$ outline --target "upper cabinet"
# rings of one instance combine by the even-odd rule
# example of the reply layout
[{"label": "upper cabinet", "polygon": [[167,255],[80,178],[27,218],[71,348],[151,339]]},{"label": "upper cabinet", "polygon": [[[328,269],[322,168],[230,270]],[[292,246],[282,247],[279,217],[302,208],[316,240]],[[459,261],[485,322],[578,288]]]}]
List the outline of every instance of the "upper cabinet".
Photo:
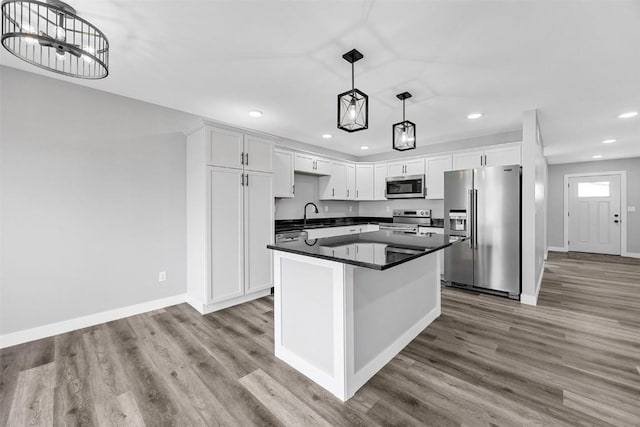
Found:
[{"label": "upper cabinet", "polygon": [[290,198],[294,197],[295,188],[294,185],[294,153],[291,151],[279,149],[275,149],[273,155],[274,168],[273,179],[273,191],[274,197],[281,198]]},{"label": "upper cabinet", "polygon": [[388,170],[387,163],[380,163],[375,165],[374,170],[374,200],[386,200],[385,191],[386,193],[386,181]]},{"label": "upper cabinet", "polygon": [[356,178],[356,200],[374,200],[374,164],[355,164]]},{"label": "upper cabinet", "polygon": [[485,149],[484,166],[496,166],[519,165],[521,164],[521,147],[520,142],[516,144],[506,144],[500,147],[490,148]]},{"label": "upper cabinet", "polygon": [[319,180],[319,200],[347,200],[347,171],[346,164],[341,162],[330,162],[331,172],[329,176],[321,176]]},{"label": "upper cabinet", "polygon": [[207,128],[207,164],[211,166],[215,166],[264,172],[273,172],[273,160],[272,155],[273,143],[269,140],[225,129],[213,128]]},{"label": "upper cabinet", "polygon": [[453,169],[455,170],[475,168],[487,166],[496,166],[517,165],[521,164],[521,144],[519,143],[504,144],[497,146],[475,150],[453,153]]},{"label": "upper cabinet", "polygon": [[426,165],[426,199],[444,199],[444,172],[452,170],[452,156],[451,154],[439,156],[427,157],[425,161]]},{"label": "upper cabinet", "polygon": [[346,200],[356,200],[356,171],[355,164],[349,163],[346,166]]},{"label": "upper cabinet", "polygon": [[331,162],[329,160],[306,153],[295,153],[294,170],[297,172],[319,175],[330,175],[332,170]]},{"label": "upper cabinet", "polygon": [[392,177],[404,176],[411,175],[420,175],[425,173],[425,158],[412,158],[404,160],[393,162],[388,163],[388,167],[387,176]]}]

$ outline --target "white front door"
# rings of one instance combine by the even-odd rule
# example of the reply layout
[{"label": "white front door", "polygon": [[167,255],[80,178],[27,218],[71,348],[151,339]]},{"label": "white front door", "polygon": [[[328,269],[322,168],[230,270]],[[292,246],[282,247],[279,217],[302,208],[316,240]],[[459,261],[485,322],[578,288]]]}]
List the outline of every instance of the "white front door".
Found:
[{"label": "white front door", "polygon": [[620,175],[602,175],[597,176],[573,177],[569,178],[569,250],[573,251],[621,255],[621,234]]}]

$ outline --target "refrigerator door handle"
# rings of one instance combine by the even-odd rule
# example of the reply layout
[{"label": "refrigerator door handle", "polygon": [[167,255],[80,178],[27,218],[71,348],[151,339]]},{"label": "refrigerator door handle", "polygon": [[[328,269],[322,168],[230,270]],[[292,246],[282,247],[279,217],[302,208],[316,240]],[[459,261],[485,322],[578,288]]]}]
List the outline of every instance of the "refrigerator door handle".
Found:
[{"label": "refrigerator door handle", "polygon": [[469,188],[468,193],[468,198],[467,219],[468,227],[467,236],[469,239],[469,248],[473,248],[474,232],[475,234],[474,225],[474,219],[475,213],[473,209],[473,190]]},{"label": "refrigerator door handle", "polygon": [[473,240],[474,248],[476,249],[478,248],[477,237],[477,217],[478,195],[478,190],[474,188],[473,193],[473,235],[474,233]]}]

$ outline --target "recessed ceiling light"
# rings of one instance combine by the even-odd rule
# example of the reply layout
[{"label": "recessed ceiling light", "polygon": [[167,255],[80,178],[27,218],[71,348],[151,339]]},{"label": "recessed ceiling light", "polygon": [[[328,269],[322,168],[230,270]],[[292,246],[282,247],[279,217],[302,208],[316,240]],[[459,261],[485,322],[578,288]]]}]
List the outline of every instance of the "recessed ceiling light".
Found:
[{"label": "recessed ceiling light", "polygon": [[322,138],[327,139],[331,139],[332,137],[332,135],[330,134],[322,134]]},{"label": "recessed ceiling light", "polygon": [[477,119],[482,117],[483,115],[483,114],[478,112],[476,113],[472,113],[467,115],[467,118],[470,119]]},{"label": "recessed ceiling light", "polygon": [[370,148],[367,146],[361,146],[361,148],[360,146],[361,150],[367,150]]},{"label": "recessed ceiling light", "polygon": [[603,156],[599,154],[597,155],[593,155],[592,158],[595,159],[599,159],[603,157]]},{"label": "recessed ceiling light", "polygon": [[256,110],[250,110],[248,113],[251,117],[258,118],[262,116],[263,115],[262,111]]},{"label": "recessed ceiling light", "polygon": [[616,139],[605,139],[607,140],[603,140],[602,143],[606,144],[610,144],[616,142]]},{"label": "recessed ceiling light", "polygon": [[634,117],[638,115],[638,112],[636,111],[632,111],[630,112],[626,112],[619,115],[618,118],[630,118]]}]

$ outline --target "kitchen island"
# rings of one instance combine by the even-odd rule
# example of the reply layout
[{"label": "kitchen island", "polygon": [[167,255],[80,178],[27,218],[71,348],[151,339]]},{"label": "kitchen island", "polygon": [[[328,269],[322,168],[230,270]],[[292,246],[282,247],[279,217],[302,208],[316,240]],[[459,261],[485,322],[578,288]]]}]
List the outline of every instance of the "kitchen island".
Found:
[{"label": "kitchen island", "polygon": [[377,231],[322,239],[289,241],[267,246],[274,251],[274,327],[275,355],[329,391],[341,400],[346,401],[423,330],[440,315],[440,259],[443,249],[463,239],[435,234],[417,235],[391,231]]}]

